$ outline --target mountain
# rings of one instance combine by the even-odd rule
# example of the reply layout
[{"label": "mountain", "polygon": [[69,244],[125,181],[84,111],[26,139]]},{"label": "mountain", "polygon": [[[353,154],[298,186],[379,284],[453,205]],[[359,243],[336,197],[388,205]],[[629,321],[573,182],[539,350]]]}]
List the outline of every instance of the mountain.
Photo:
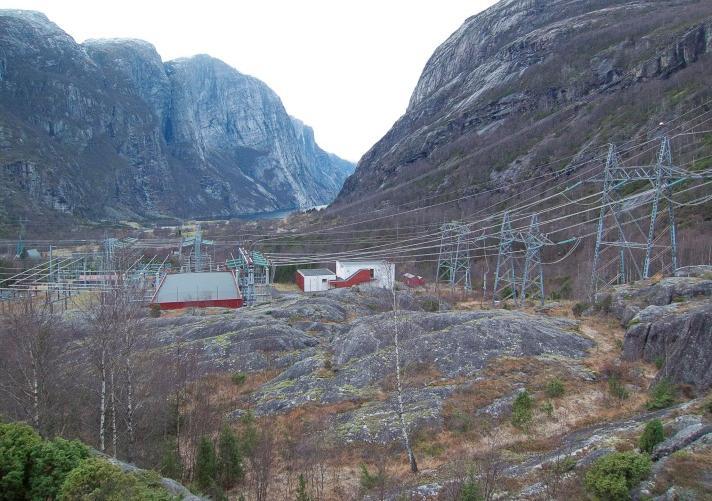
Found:
[{"label": "mountain", "polygon": [[[425,66],[405,112],[386,135],[363,156],[354,175],[348,179],[334,205],[346,208],[368,201],[369,206],[381,206],[443,195],[439,201],[480,192],[494,192],[443,210],[450,218],[488,205],[497,195],[512,194],[510,183],[566,167],[568,159],[590,158],[593,147],[636,139],[646,141],[660,122],[666,123],[699,106],[691,118],[709,110],[710,89],[708,79],[712,71],[712,2],[697,0],[504,0],[465,21],[434,53]],[[709,145],[705,151],[692,152],[699,157],[711,153]]]},{"label": "mountain", "polygon": [[203,55],[163,62],[153,46],[141,40],[89,40],[80,45],[40,12],[0,9],[0,217],[67,215],[88,220],[169,217],[216,217],[314,206],[331,202],[354,165],[322,150],[316,143],[312,129],[288,115],[279,97],[263,82],[239,72],[218,59]]}]

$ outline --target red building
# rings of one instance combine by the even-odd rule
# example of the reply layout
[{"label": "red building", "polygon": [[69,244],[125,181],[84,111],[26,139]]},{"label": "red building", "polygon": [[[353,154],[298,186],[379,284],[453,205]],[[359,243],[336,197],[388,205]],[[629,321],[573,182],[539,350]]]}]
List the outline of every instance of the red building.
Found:
[{"label": "red building", "polygon": [[402,275],[404,284],[410,287],[419,287],[425,285],[425,279],[421,276],[417,276],[410,273],[406,273]]}]

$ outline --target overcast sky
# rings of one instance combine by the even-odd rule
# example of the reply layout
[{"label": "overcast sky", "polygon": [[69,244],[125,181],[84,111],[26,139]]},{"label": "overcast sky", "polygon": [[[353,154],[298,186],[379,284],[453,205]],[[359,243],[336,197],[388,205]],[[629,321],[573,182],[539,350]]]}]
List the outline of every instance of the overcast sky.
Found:
[{"label": "overcast sky", "polygon": [[128,37],[144,39],[154,44],[164,60],[205,53],[223,60],[240,71],[261,79],[280,95],[289,113],[314,127],[317,141],[323,148],[355,162],[382,136],[405,110],[411,93],[424,66],[434,49],[469,17],[494,4],[496,0],[251,0],[154,1],[150,0],[0,0],[0,7],[40,10],[81,43],[88,38]]}]

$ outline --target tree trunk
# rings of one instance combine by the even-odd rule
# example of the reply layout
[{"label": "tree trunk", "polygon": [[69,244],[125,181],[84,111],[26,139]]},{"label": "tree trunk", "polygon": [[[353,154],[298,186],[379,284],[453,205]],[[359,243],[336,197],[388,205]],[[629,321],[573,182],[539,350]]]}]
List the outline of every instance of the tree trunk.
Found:
[{"label": "tree trunk", "polygon": [[114,373],[114,369],[112,368],[110,373],[111,395],[110,394],[111,402],[112,426],[112,454],[115,459],[117,456],[117,435],[116,412],[116,400],[115,396]]},{"label": "tree trunk", "polygon": [[130,463],[133,459],[134,437],[133,412],[134,414],[133,400],[132,369],[129,355],[126,359],[127,394],[127,426],[128,442],[127,459]]},{"label": "tree trunk", "polygon": [[416,459],[413,451],[410,442],[406,427],[404,415],[404,408],[402,394],[401,372],[399,346],[398,327],[398,308],[395,284],[393,284],[392,292],[393,296],[394,330],[394,340],[395,348],[396,370],[397,391],[398,407],[398,412],[402,435],[409,459],[410,467],[412,473],[417,473],[418,469]]},{"label": "tree trunk", "polygon": [[106,409],[106,368],[105,363],[106,359],[106,355],[105,351],[102,351],[101,356],[100,368],[101,386],[100,409],[100,423],[99,436],[100,452],[106,452],[105,443],[105,431]]}]

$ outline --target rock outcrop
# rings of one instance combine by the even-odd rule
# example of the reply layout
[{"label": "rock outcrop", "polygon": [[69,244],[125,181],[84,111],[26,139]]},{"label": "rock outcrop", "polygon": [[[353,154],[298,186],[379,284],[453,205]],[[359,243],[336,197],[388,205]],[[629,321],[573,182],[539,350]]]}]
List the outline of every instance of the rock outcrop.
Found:
[{"label": "rock outcrop", "polygon": [[329,204],[354,166],[320,149],[310,128],[288,115],[279,98],[264,82],[240,73],[219,60],[204,55],[164,62],[151,44],[140,40],[89,40],[80,45],[39,12],[0,9],[0,206],[7,217],[59,213],[90,219],[124,219],[167,216],[179,217],[228,216]]},{"label": "rock outcrop", "polygon": [[664,278],[656,282],[645,281],[613,287],[612,291],[599,294],[596,299],[599,304],[610,304],[610,310],[627,328],[624,341],[623,358],[629,360],[643,360],[661,365],[659,377],[666,377],[676,383],[689,385],[702,392],[712,387],[712,297],[712,267],[695,267],[678,270],[677,276]]}]

